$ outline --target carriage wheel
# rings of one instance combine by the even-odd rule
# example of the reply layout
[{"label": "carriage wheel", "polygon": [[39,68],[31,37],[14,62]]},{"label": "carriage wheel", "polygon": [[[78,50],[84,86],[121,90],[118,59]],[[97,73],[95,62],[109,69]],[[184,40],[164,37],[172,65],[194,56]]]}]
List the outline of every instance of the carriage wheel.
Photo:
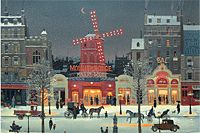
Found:
[{"label": "carriage wheel", "polygon": [[18,115],[18,119],[21,120],[23,120],[24,115],[23,117],[23,115]]},{"label": "carriage wheel", "polygon": [[72,118],[73,116],[73,114],[69,111],[65,111],[64,114],[65,118]]},{"label": "carriage wheel", "polygon": [[155,126],[152,126],[152,130],[155,132],[159,129]]}]

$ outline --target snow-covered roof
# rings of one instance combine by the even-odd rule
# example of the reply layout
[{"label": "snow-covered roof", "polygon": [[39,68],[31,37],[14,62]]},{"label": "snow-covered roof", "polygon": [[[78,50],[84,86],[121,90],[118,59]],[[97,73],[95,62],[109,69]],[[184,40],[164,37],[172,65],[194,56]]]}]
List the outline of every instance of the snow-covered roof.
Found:
[{"label": "snow-covered roof", "polygon": [[44,29],[41,33],[41,35],[47,35],[46,29],[45,31]]},{"label": "snow-covered roof", "polygon": [[89,34],[84,37],[95,37],[95,34]]},{"label": "snow-covered roof", "polygon": [[177,18],[177,16],[161,16],[151,15],[147,15],[147,21],[145,25],[180,25],[180,23]]},{"label": "snow-covered roof", "polygon": [[144,38],[133,38],[132,41],[131,50],[140,50],[144,49]]},{"label": "snow-covered roof", "polygon": [[183,25],[183,30],[193,30],[198,31],[199,30],[200,32],[200,25]]}]

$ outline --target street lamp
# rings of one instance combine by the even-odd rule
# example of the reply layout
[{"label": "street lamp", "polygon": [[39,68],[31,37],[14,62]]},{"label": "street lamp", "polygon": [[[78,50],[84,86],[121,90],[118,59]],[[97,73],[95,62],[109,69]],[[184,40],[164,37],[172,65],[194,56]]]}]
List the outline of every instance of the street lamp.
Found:
[{"label": "street lamp", "polygon": [[[157,114],[158,117],[156,118],[159,118],[159,126],[160,124],[161,113],[159,111]],[[159,133],[161,132],[159,128]]]},{"label": "street lamp", "polygon": [[52,97],[48,96],[48,101],[49,109],[49,113],[51,116],[51,103],[50,102],[51,98]]},{"label": "street lamp", "polygon": [[189,91],[188,96],[190,96],[190,103],[189,110],[189,114],[192,114],[191,103],[192,105],[192,96],[194,95],[191,91],[190,93]]},{"label": "street lamp", "polygon": [[122,94],[120,94],[122,93],[118,94],[119,98],[120,110],[120,115],[122,115],[122,111],[121,104],[121,98]]},{"label": "street lamp", "polygon": [[28,112],[24,114],[26,115],[24,116],[27,116],[28,120],[28,133],[30,133],[29,128],[29,118],[31,115],[32,114]]}]

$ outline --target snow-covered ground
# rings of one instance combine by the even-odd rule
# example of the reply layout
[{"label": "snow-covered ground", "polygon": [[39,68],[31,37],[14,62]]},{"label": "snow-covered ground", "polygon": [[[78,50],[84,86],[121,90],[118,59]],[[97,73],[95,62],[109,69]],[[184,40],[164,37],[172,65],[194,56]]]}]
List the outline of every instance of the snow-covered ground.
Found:
[{"label": "snow-covered ground", "polygon": [[[71,119],[67,119],[62,116],[67,107],[57,110],[54,105],[53,107],[51,107],[52,116],[48,116],[48,107],[45,107],[46,116],[45,123],[45,132],[48,133],[52,132],[60,133],[64,133],[65,130],[68,133],[100,133],[100,127],[106,128],[108,125],[109,129],[109,133],[112,133],[113,121],[113,115],[117,113],[118,119],[118,125],[119,133],[137,132],[137,118],[132,119],[132,124],[129,124],[126,120],[126,116],[125,111],[128,109],[134,111],[132,112],[137,112],[137,106],[122,106],[123,115],[121,117],[119,114],[119,106],[104,106],[104,108],[101,112],[101,118],[83,118],[79,117],[75,120]],[[159,105],[155,111],[158,112],[162,112],[167,109],[171,109],[170,110],[169,114],[176,124],[180,126],[180,130],[177,131],[177,133],[200,133],[200,125],[199,127],[200,119],[200,106],[192,106],[192,110],[193,114],[189,116],[188,114],[189,106],[181,106],[181,114],[172,113],[172,111],[176,110],[176,106],[168,105]],[[14,109],[1,108],[1,133],[7,133],[13,120],[18,124],[24,127],[20,130],[23,132],[27,132],[27,120],[26,116],[23,120],[19,120],[16,116],[12,115],[14,110],[28,110],[31,108],[27,106],[19,106]],[[38,117],[30,117],[30,129],[31,133],[37,132],[41,132],[41,119]],[[154,118],[152,123],[148,123],[146,119],[144,121],[145,125],[141,128],[143,133],[149,133],[153,132],[151,129],[152,124],[158,123],[158,119]],[[48,122],[50,117],[52,117],[57,126],[55,131],[50,131],[48,126]],[[141,109],[144,115],[152,106],[142,106]],[[107,119],[103,118],[105,111],[107,111],[109,116]],[[165,133],[169,133],[172,131],[166,130],[167,131],[162,130],[161,132]],[[38,111],[42,108],[38,107]],[[86,107],[87,109],[92,108],[90,107]]]}]

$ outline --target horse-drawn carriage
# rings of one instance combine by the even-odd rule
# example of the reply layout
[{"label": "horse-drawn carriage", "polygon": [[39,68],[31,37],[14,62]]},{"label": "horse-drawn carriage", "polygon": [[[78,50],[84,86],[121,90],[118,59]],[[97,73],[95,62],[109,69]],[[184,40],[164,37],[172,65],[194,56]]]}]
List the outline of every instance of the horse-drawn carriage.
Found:
[{"label": "horse-drawn carriage", "polygon": [[82,117],[88,117],[87,109],[85,108],[83,104],[81,104],[80,108],[82,109],[79,109],[79,104],[74,102],[68,102],[67,105],[67,109],[64,113],[64,116],[67,118],[71,118],[75,115],[79,114],[80,110],[82,111],[82,115],[81,113]]}]

